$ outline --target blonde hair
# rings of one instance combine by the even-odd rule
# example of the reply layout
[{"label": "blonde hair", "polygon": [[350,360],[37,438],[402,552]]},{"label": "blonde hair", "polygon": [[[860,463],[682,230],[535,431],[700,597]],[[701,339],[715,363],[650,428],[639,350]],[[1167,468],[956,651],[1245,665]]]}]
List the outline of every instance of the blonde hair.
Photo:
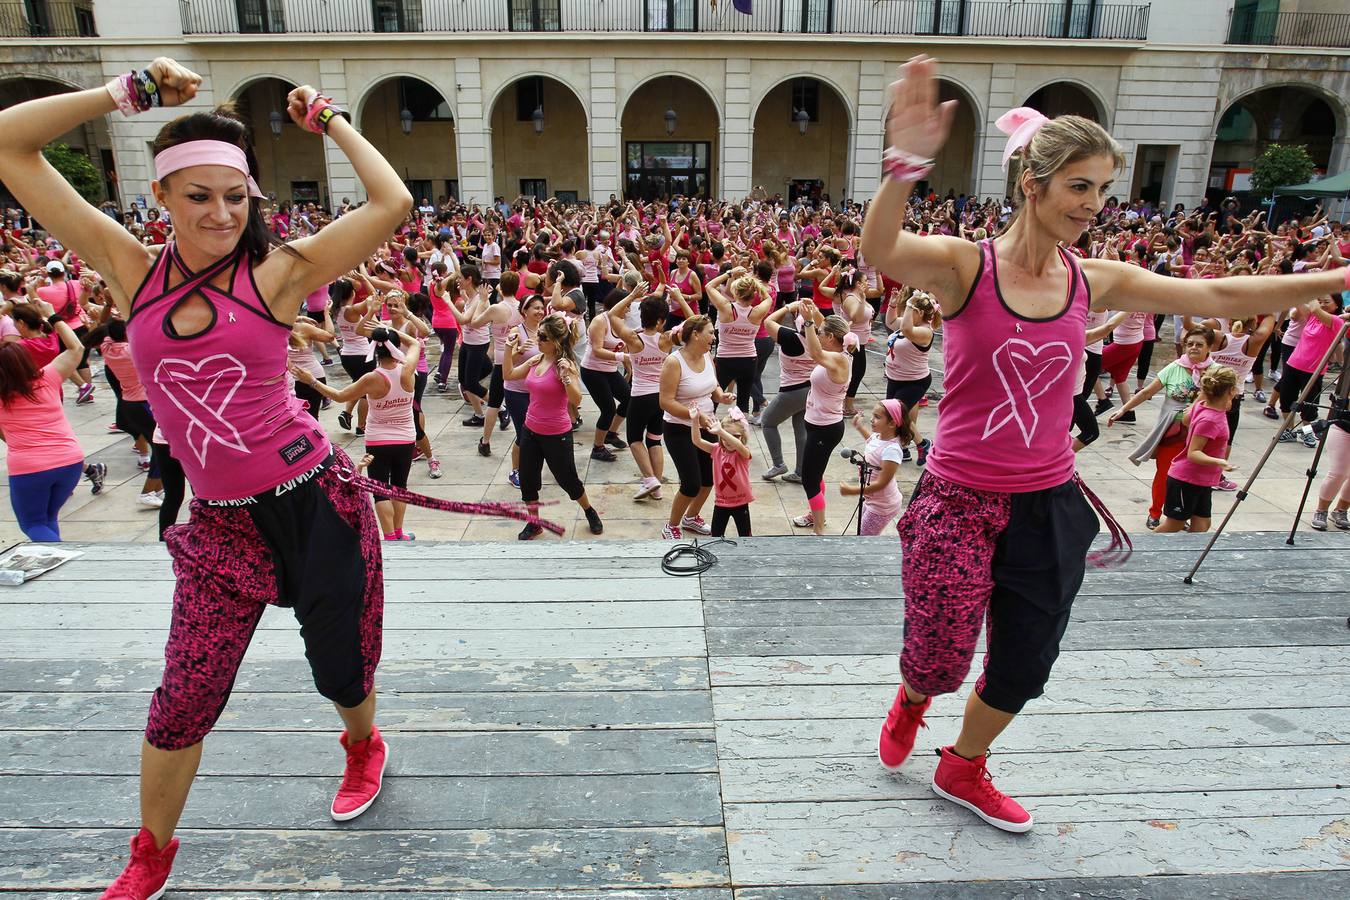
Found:
[{"label": "blonde hair", "polygon": [[739,277],[732,281],[729,287],[730,293],[735,300],[749,302],[756,295],[767,291],[767,287],[762,287],[760,282],[750,273]]},{"label": "blonde hair", "polygon": [[540,323],[537,334],[546,338],[556,346],[556,358],[560,359],[564,358],[574,361],[574,350],[577,337],[566,317],[559,313],[549,313]]},{"label": "blonde hair", "polygon": [[831,314],[825,318],[821,326],[821,331],[834,337],[842,344],[850,331],[849,323],[842,317],[836,314]]},{"label": "blonde hair", "polygon": [[1089,158],[1102,156],[1110,158],[1117,170],[1124,169],[1126,162],[1122,148],[1100,124],[1084,117],[1073,115],[1063,115],[1050,120],[1035,135],[1028,146],[1015,152],[1013,158],[1017,164],[1014,170],[1014,200],[1019,209],[1026,201],[1022,185],[1022,174],[1028,171],[1032,178],[1043,186],[1048,185],[1053,175],[1067,165]]},{"label": "blonde hair", "polygon": [[922,321],[935,327],[940,324],[941,318],[940,310],[934,297],[929,293],[916,289],[912,289],[907,302],[913,305],[920,314]]},{"label": "blonde hair", "polygon": [[1214,400],[1221,397],[1237,387],[1237,376],[1232,368],[1225,366],[1213,366],[1202,375],[1200,381],[1200,388],[1206,399]]}]

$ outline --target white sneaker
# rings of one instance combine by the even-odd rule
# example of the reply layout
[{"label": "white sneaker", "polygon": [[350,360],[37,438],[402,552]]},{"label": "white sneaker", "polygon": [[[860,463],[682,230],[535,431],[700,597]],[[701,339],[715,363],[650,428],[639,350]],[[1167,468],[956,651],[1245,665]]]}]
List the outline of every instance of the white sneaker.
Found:
[{"label": "white sneaker", "polygon": [[659,491],[662,483],[655,477],[645,477],[641,481],[638,489],[633,496],[633,500],[643,500]]},{"label": "white sneaker", "polygon": [[137,502],[141,505],[153,508],[160,508],[164,502],[163,497],[154,491],[140,494]]}]

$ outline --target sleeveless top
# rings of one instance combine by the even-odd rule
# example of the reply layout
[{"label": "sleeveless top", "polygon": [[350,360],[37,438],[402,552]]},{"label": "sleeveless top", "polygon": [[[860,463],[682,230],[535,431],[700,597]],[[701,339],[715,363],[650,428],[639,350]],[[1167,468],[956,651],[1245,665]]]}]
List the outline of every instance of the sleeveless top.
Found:
[{"label": "sleeveless top", "polygon": [[872,341],[872,322],[875,312],[870,303],[865,301],[861,304],[866,318],[863,322],[850,322],[850,331],[859,339],[859,353],[864,352],[864,348]]},{"label": "sleeveless top", "polygon": [[[532,337],[523,322],[515,326],[521,341],[519,351],[516,357],[517,366],[526,361],[532,361],[539,355],[537,349],[537,341]],[[504,381],[504,389],[520,393],[528,393],[525,377],[517,379],[509,379]]]},{"label": "sleeveless top", "polygon": [[523,320],[519,310],[519,302],[516,298],[503,295],[497,303],[509,305],[510,314],[506,323],[490,323],[490,330],[493,347],[493,363],[500,366],[504,363],[505,346],[508,335],[515,326],[520,324]]},{"label": "sleeveless top", "polygon": [[[1108,321],[1111,315],[1109,311],[1102,311],[1100,312],[1089,310],[1086,323],[1086,329],[1089,330],[1101,327]],[[1104,337],[1086,346],[1086,351],[1100,355],[1103,351],[1104,347]]]},{"label": "sleeveless top", "polygon": [[1239,390],[1239,397],[1245,396],[1246,378],[1254,369],[1255,358],[1247,355],[1246,350],[1250,335],[1235,336],[1230,333],[1227,337],[1227,342],[1222,350],[1211,352],[1210,359],[1216,364],[1227,366],[1233,370],[1237,378],[1237,383]]},{"label": "sleeveless top", "polygon": [[[461,342],[466,345],[479,346],[486,346],[491,340],[490,325],[485,324],[477,327],[471,327],[467,325],[461,325]],[[465,306],[466,312],[469,308],[471,303],[466,301]]]},{"label": "sleeveless top", "polygon": [[[680,278],[678,270],[671,271],[669,277],[669,283],[678,289],[688,303],[691,297],[691,293],[693,270],[689,269]],[[671,297],[669,301],[669,308],[672,313],[682,314],[679,304]],[[691,302],[690,306],[697,310],[697,302]]]},{"label": "sleeveless top", "polygon": [[921,348],[900,332],[894,332],[889,340],[885,366],[886,377],[894,381],[917,381],[929,376],[931,372],[929,353],[932,343]]},{"label": "sleeveless top", "polygon": [[561,383],[556,364],[550,366],[540,374],[537,366],[532,363],[524,381],[530,400],[524,426],[537,435],[555,435],[569,433],[572,426],[566,389]]},{"label": "sleeveless top", "polygon": [[669,354],[660,349],[661,333],[649,334],[645,332],[638,332],[643,344],[643,350],[630,356],[632,375],[631,396],[647,396],[659,393],[659,385],[662,367]]},{"label": "sleeveless top", "polygon": [[749,321],[749,315],[753,307],[747,307],[732,301],[732,318],[718,316],[717,327],[719,338],[716,354],[717,358],[756,358],[755,339],[760,328]]},{"label": "sleeveless top", "polygon": [[[326,372],[316,356],[312,345],[308,343],[301,347],[295,347],[288,344],[287,353],[288,360],[298,368],[311,374],[317,379],[326,379]],[[123,389],[125,395],[126,388],[124,384]]]},{"label": "sleeveless top", "polygon": [[337,314],[337,329],[342,341],[340,354],[350,356],[363,356],[368,352],[370,344],[369,339],[365,336],[358,334],[357,329],[358,322],[349,321],[346,316],[348,306],[344,306]]},{"label": "sleeveless top", "polygon": [[[717,385],[714,362],[707,354],[704,358],[704,369],[700,372],[694,371],[682,351],[675,351],[672,355],[677,360],[681,370],[680,378],[675,397],[677,403],[685,407],[693,406],[710,416],[715,408],[711,396]],[[668,412],[663,412],[664,421],[675,424],[690,425],[688,418],[676,418]]]},{"label": "sleeveless top", "polygon": [[1116,329],[1113,334],[1114,343],[1122,345],[1131,345],[1142,342],[1144,339],[1145,320],[1152,318],[1151,314],[1136,312],[1128,315]]},{"label": "sleeveless top", "polygon": [[806,400],[805,421],[810,424],[824,426],[833,425],[842,421],[845,398],[848,386],[847,380],[841,383],[836,383],[825,366],[817,364],[810,374],[810,387]]},{"label": "sleeveless top", "polygon": [[[616,372],[619,366],[617,359],[606,360],[593,355],[594,345],[588,341],[580,364],[581,368],[603,373]],[[624,342],[614,336],[611,323],[607,314],[598,314],[598,318],[602,320],[605,333],[600,346],[604,349],[617,353],[624,350]]]},{"label": "sleeveless top", "polygon": [[[181,463],[196,496],[207,501],[243,499],[273,489],[324,461],[332,450],[326,434],[290,390],[286,379],[290,326],[274,317],[259,293],[251,272],[253,260],[242,247],[194,274],[181,259],[174,242],[165,247],[132,298],[127,327],[134,362],[156,420]],[[211,307],[211,321],[201,332],[186,336],[177,334],[171,320],[172,311],[194,294]],[[229,273],[229,289],[219,289],[209,282],[224,271]],[[169,278],[176,267],[186,279],[174,286]]]},{"label": "sleeveless top", "polygon": [[[798,388],[809,383],[810,378],[816,364],[809,354],[804,351],[799,355],[791,356],[784,352],[781,345],[779,349],[780,377],[779,390],[783,391],[791,388]],[[799,316],[796,321],[796,333],[800,336],[802,329],[802,320]]]},{"label": "sleeveless top", "polygon": [[379,366],[374,370],[387,380],[390,389],[382,399],[369,399],[369,410],[365,440],[366,446],[408,444],[415,442],[414,409],[413,404],[414,392],[403,388],[401,378],[401,365],[391,369]]},{"label": "sleeveless top", "polygon": [[1060,485],[1073,477],[1074,461],[1070,433],[1074,397],[1079,387],[1091,293],[1075,257],[1059,249],[1068,273],[1065,307],[1053,316],[1034,320],[1012,312],[1004,302],[998,285],[996,256],[991,240],[980,241],[981,267],[961,311],[944,319],[944,396],[928,467],[939,477],[973,489],[1000,492],[1031,492]]}]

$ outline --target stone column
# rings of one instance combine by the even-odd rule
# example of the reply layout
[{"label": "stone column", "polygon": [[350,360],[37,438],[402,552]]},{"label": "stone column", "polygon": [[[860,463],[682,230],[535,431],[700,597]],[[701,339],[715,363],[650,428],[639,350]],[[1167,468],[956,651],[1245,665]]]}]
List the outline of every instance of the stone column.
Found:
[{"label": "stone column", "polygon": [[750,90],[750,61],[740,56],[731,56],[726,61],[726,93],[724,105],[724,121],[720,123],[721,143],[719,166],[722,198],[742,199],[753,189],[752,156],[753,123],[751,117]]},{"label": "stone column", "polygon": [[[887,66],[879,61],[865,61],[860,64],[858,100],[856,119],[850,139],[852,165],[845,193],[847,197],[861,201],[869,200],[875,195],[880,183],[881,155],[884,143],[884,119],[886,110]],[[831,198],[837,201],[844,198]]]},{"label": "stone column", "polygon": [[591,202],[598,204],[606,202],[611,192],[620,198],[624,196],[624,179],[620,124],[617,107],[616,60],[612,57],[593,57],[590,62],[590,117],[588,128],[589,179],[588,186]]},{"label": "stone column", "polygon": [[455,80],[457,85],[455,133],[458,145],[457,151],[460,198],[461,202],[488,204],[493,200],[493,176],[490,146],[491,134],[490,124],[484,114],[480,59],[473,57],[462,57],[455,60]]},{"label": "stone column", "polygon": [[[366,194],[350,162],[333,141],[324,136],[323,141],[328,200],[331,209],[336,210],[344,198],[351,200],[354,204],[366,198]],[[341,107],[351,110],[351,99],[345,73],[344,61],[340,58],[324,56],[319,59],[320,77],[320,89],[331,97]]]},{"label": "stone column", "polygon": [[987,119],[982,128],[982,139],[978,141],[983,147],[979,170],[976,174],[978,187],[977,194],[981,197],[1004,197],[1007,191],[1007,173],[1002,169],[1000,161],[1005,142],[995,125],[997,118],[1020,102],[1014,95],[1015,79],[1015,64],[1005,63],[992,66],[989,94],[986,101]]}]

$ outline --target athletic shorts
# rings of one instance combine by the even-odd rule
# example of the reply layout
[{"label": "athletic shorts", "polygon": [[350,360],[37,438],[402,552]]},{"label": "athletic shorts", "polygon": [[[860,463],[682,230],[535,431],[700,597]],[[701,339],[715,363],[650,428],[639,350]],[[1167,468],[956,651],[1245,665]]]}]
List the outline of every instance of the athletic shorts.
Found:
[{"label": "athletic shorts", "polygon": [[1193,484],[1168,476],[1166,480],[1166,486],[1163,513],[1168,518],[1184,522],[1194,517],[1212,518],[1212,487]]}]

